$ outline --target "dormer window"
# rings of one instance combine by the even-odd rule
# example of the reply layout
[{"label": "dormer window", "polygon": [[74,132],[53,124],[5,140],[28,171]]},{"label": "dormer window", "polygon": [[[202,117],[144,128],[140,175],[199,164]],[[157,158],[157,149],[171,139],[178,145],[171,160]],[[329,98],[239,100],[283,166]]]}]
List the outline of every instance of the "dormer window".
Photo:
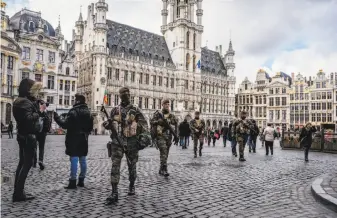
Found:
[{"label": "dormer window", "polygon": [[30,21],[29,24],[29,32],[35,32],[35,23],[32,21]]},{"label": "dormer window", "polygon": [[44,25],[44,32],[47,33],[48,33],[48,26],[46,25]]}]

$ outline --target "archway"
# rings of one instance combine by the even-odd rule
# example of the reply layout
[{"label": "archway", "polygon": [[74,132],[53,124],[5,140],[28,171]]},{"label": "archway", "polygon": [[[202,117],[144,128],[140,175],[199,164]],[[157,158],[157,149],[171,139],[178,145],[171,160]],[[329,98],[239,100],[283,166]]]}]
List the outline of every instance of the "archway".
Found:
[{"label": "archway", "polygon": [[12,107],[10,103],[7,103],[6,106],[6,110],[5,121],[6,125],[7,123],[8,125],[11,120],[12,113],[11,115],[12,111]]},{"label": "archway", "polygon": [[215,129],[217,129],[217,122],[218,121],[214,120],[213,121],[212,127]]},{"label": "archway", "polygon": [[210,127],[211,122],[209,121],[211,120],[207,120],[206,122],[206,126],[209,127]]},{"label": "archway", "polygon": [[219,128],[222,128],[223,124],[222,126],[222,121],[220,119],[219,124]]}]

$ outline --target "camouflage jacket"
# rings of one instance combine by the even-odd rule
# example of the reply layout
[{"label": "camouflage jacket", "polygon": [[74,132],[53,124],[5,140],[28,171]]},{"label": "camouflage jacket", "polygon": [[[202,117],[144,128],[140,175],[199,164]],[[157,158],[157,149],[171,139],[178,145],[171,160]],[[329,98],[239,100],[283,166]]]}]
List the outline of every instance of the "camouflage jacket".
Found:
[{"label": "camouflage jacket", "polygon": [[174,126],[174,130],[176,133],[177,135],[178,127],[178,121],[176,117],[171,113],[165,114],[161,111],[156,111],[153,116],[153,117],[150,121],[152,128],[154,128],[155,134],[157,136],[161,136],[165,135],[167,136],[171,135],[169,129],[157,122],[163,117],[167,121],[169,125]]},{"label": "camouflage jacket", "polygon": [[199,120],[194,119],[190,121],[190,128],[193,135],[200,135],[204,133],[205,133],[206,129],[205,130],[206,126],[205,121],[202,119],[197,119]]},{"label": "camouflage jacket", "polygon": [[117,131],[119,136],[127,138],[129,137],[138,136],[141,134],[145,133],[149,133],[148,123],[147,122],[144,115],[141,110],[137,107],[133,105],[130,104],[125,107],[121,105],[114,107],[111,111],[111,112],[110,116]]},{"label": "camouflage jacket", "polygon": [[253,127],[253,125],[248,119],[242,120],[243,119],[238,119],[233,122],[231,132],[232,132],[232,136],[236,138],[240,136],[246,136],[250,134],[250,129],[254,128]]}]

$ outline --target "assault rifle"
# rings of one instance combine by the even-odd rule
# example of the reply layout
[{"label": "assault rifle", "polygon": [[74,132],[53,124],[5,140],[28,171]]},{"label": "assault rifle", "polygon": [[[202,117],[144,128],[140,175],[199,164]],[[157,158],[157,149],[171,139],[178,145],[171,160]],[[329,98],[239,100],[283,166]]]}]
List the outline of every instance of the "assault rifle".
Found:
[{"label": "assault rifle", "polygon": [[[110,124],[111,128],[110,130],[111,138],[115,138],[116,139],[118,144],[122,149],[125,154],[126,150],[126,149],[124,145],[121,141],[119,137],[118,138],[118,133],[114,126],[112,122]],[[108,156],[111,157],[112,155],[112,147],[111,149],[112,143],[110,142],[108,142],[107,145],[108,152]],[[109,121],[109,119],[110,119],[108,114],[103,104],[102,104],[101,108],[101,112],[103,112]],[[125,155],[128,162],[130,165],[130,162],[127,155]]]},{"label": "assault rifle", "polygon": [[177,145],[179,141],[179,138],[175,131],[173,130],[172,126],[168,123],[166,119],[165,119],[163,114],[159,112],[160,118],[163,120],[164,124],[164,125],[170,132],[174,137],[174,141],[175,145]]}]

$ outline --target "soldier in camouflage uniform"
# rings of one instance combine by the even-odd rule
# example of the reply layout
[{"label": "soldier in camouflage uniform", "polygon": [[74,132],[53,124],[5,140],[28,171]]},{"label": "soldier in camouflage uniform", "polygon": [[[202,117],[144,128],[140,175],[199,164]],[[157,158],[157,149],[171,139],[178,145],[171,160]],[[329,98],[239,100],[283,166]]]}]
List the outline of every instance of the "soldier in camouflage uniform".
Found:
[{"label": "soldier in camouflage uniform", "polygon": [[[154,117],[150,120],[151,124],[154,128],[158,147],[160,152],[160,167],[159,174],[165,176],[165,177],[169,176],[169,174],[167,170],[167,161],[169,153],[169,150],[171,146],[173,137],[172,138],[172,134],[170,131],[166,126],[165,128],[165,124],[163,120],[164,118],[168,123],[169,124],[175,126],[174,130],[177,135],[178,127],[178,121],[175,116],[171,113],[170,112],[170,104],[169,100],[164,100],[162,104],[162,108],[163,107],[161,111],[156,111],[153,116]],[[175,139],[175,143],[177,144],[178,143],[177,139]]]},{"label": "soldier in camouflage uniform", "polygon": [[239,156],[240,154],[239,160],[242,161],[246,161],[244,157],[244,152],[245,144],[247,143],[248,137],[250,133],[250,129],[251,129],[253,125],[252,124],[249,120],[246,119],[246,112],[242,110],[240,119],[235,120],[232,126],[232,134],[236,141],[239,146]]},{"label": "soldier in camouflage uniform", "polygon": [[106,129],[111,129],[113,124],[117,132],[118,136],[122,143],[122,147],[117,141],[116,136],[111,135],[112,140],[109,145],[111,149],[111,158],[112,162],[111,175],[112,193],[106,200],[107,205],[114,203],[118,200],[118,188],[117,188],[120,178],[120,171],[121,161],[124,154],[126,155],[129,174],[129,180],[130,182],[128,195],[135,195],[135,181],[137,177],[136,166],[138,159],[138,151],[143,148],[140,148],[140,142],[145,138],[150,137],[149,134],[148,125],[146,120],[140,109],[130,103],[130,93],[128,88],[124,87],[119,90],[121,102],[119,106],[114,107],[111,111],[111,115],[109,120],[104,122],[103,125]]},{"label": "soldier in camouflage uniform", "polygon": [[194,157],[197,158],[197,152],[198,142],[200,143],[199,148],[199,156],[202,156],[202,151],[204,140],[205,127],[206,127],[205,121],[198,116],[200,116],[200,112],[198,111],[195,112],[195,117],[190,123],[190,127],[194,140]]}]

